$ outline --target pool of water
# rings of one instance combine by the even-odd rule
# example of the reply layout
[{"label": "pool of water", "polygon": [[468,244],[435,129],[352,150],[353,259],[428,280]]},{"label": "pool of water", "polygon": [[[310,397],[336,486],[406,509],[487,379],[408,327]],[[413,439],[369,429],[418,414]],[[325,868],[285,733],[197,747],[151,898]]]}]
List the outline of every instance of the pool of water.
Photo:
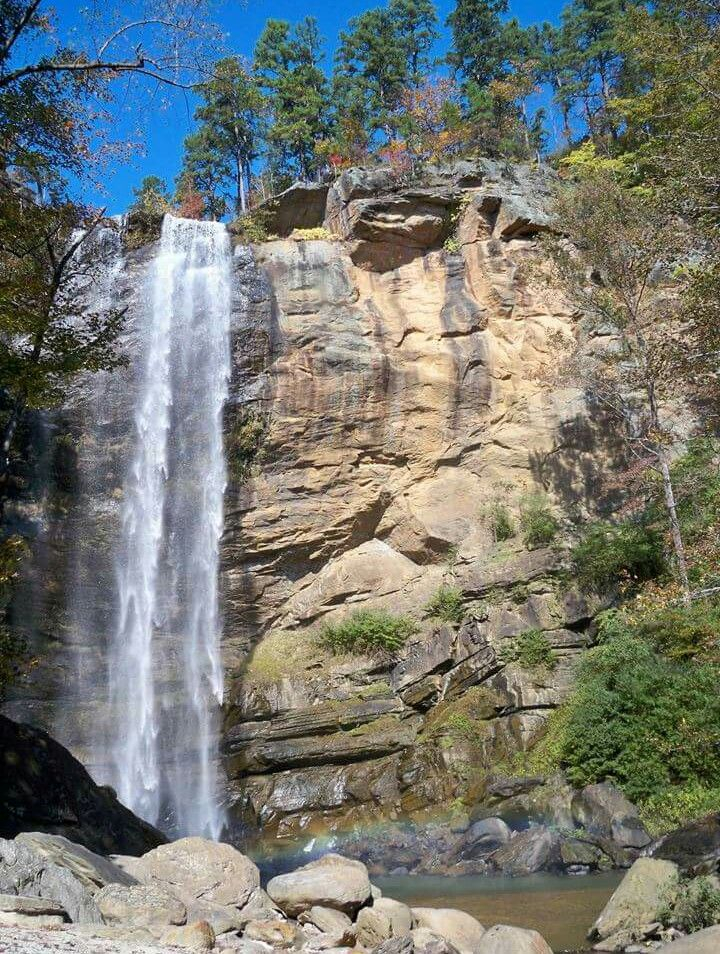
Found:
[{"label": "pool of water", "polygon": [[515,878],[472,876],[459,877],[427,876],[395,876],[372,879],[385,895],[415,906],[454,907],[470,913],[487,927],[500,923],[535,929],[541,933],[555,952],[583,950],[590,947],[585,938],[588,930],[621,880],[624,872],[608,872],[576,877],[541,874]]}]

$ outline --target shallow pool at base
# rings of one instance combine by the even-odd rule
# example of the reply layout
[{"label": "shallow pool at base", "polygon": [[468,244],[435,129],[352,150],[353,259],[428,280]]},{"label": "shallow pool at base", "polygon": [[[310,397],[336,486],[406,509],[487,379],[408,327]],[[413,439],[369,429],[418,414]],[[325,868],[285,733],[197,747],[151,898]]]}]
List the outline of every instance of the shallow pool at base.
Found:
[{"label": "shallow pool at base", "polygon": [[486,927],[500,923],[535,929],[543,935],[555,952],[590,948],[585,938],[588,930],[621,880],[624,872],[607,872],[591,875],[574,877],[540,874],[519,878],[471,876],[454,878],[443,876],[397,876],[372,879],[385,895],[415,906],[456,907],[473,915]]}]

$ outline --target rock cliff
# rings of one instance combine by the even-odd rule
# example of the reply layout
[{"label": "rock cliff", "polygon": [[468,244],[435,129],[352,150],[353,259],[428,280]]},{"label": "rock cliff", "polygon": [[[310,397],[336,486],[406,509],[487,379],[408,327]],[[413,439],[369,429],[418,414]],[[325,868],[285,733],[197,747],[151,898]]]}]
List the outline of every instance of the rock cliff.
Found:
[{"label": "rock cliff", "polygon": [[[226,445],[230,475],[222,550],[223,650],[228,687],[222,745],[232,816],[241,828],[304,843],[318,834],[407,819],[427,823],[461,804],[491,804],[493,775],[534,741],[571,682],[573,662],[592,637],[594,604],[565,581],[563,546],[528,549],[518,535],[497,543],[486,514],[501,499],[515,518],[523,494],[545,493],[564,531],[577,518],[607,506],[601,479],[618,461],[603,421],[572,388],[548,387],[560,337],[575,335],[576,314],[548,280],[538,235],[549,228],[550,173],[481,161],[430,172],[422,183],[399,184],[387,170],[348,170],[329,189],[297,187],[274,202],[277,239],[235,249],[231,400],[226,413]],[[15,617],[37,645],[39,663],[9,711],[52,728],[86,762],[96,757],[87,739],[103,735],[103,642],[113,615],[112,543],[117,524],[135,378],[131,368],[96,383],[91,401],[84,390],[47,427],[51,462],[73,447],[54,493],[16,516],[33,522],[42,541],[16,599]],[[317,628],[359,606],[404,612],[416,619],[419,629],[399,656],[333,655],[317,641]],[[137,307],[153,245],[128,253],[117,293],[129,306],[128,347],[132,355]],[[553,651],[554,667],[525,667],[511,653],[515,638],[528,630],[541,630]],[[442,584],[461,591],[466,613],[458,625],[429,620],[423,608]],[[323,228],[326,238],[308,240],[292,227]]]}]

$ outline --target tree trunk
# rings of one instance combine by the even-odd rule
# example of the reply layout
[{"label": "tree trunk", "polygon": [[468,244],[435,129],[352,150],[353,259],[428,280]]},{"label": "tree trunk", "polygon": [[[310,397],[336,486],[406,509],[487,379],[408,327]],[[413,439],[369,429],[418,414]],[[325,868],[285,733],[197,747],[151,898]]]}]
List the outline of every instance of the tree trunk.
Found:
[{"label": "tree trunk", "polygon": [[665,503],[670,523],[671,535],[678,574],[683,592],[682,597],[685,604],[690,604],[690,586],[688,576],[686,556],[681,530],[677,514],[676,502],[669,465],[664,450],[659,451],[659,461],[663,484]]},{"label": "tree trunk", "polygon": [[236,155],[236,194],[235,207],[236,215],[244,214],[246,210],[246,200],[244,176],[244,165],[240,156]]}]

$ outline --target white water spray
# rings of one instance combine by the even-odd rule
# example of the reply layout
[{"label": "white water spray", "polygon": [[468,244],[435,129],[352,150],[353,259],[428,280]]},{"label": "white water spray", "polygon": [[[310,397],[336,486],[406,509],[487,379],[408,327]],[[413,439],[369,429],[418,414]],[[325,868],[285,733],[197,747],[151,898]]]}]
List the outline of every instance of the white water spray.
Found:
[{"label": "white water spray", "polygon": [[125,482],[121,543],[117,563],[119,609],[109,668],[111,706],[116,721],[113,734],[113,782],[123,803],[151,822],[167,821],[180,832],[219,837],[224,819],[218,803],[214,722],[224,689],[219,653],[218,568],[226,474],[222,434],[222,416],[229,383],[230,247],[224,225],[166,217],[149,289],[149,313],[143,330],[145,364],[135,403],[135,451]]}]

